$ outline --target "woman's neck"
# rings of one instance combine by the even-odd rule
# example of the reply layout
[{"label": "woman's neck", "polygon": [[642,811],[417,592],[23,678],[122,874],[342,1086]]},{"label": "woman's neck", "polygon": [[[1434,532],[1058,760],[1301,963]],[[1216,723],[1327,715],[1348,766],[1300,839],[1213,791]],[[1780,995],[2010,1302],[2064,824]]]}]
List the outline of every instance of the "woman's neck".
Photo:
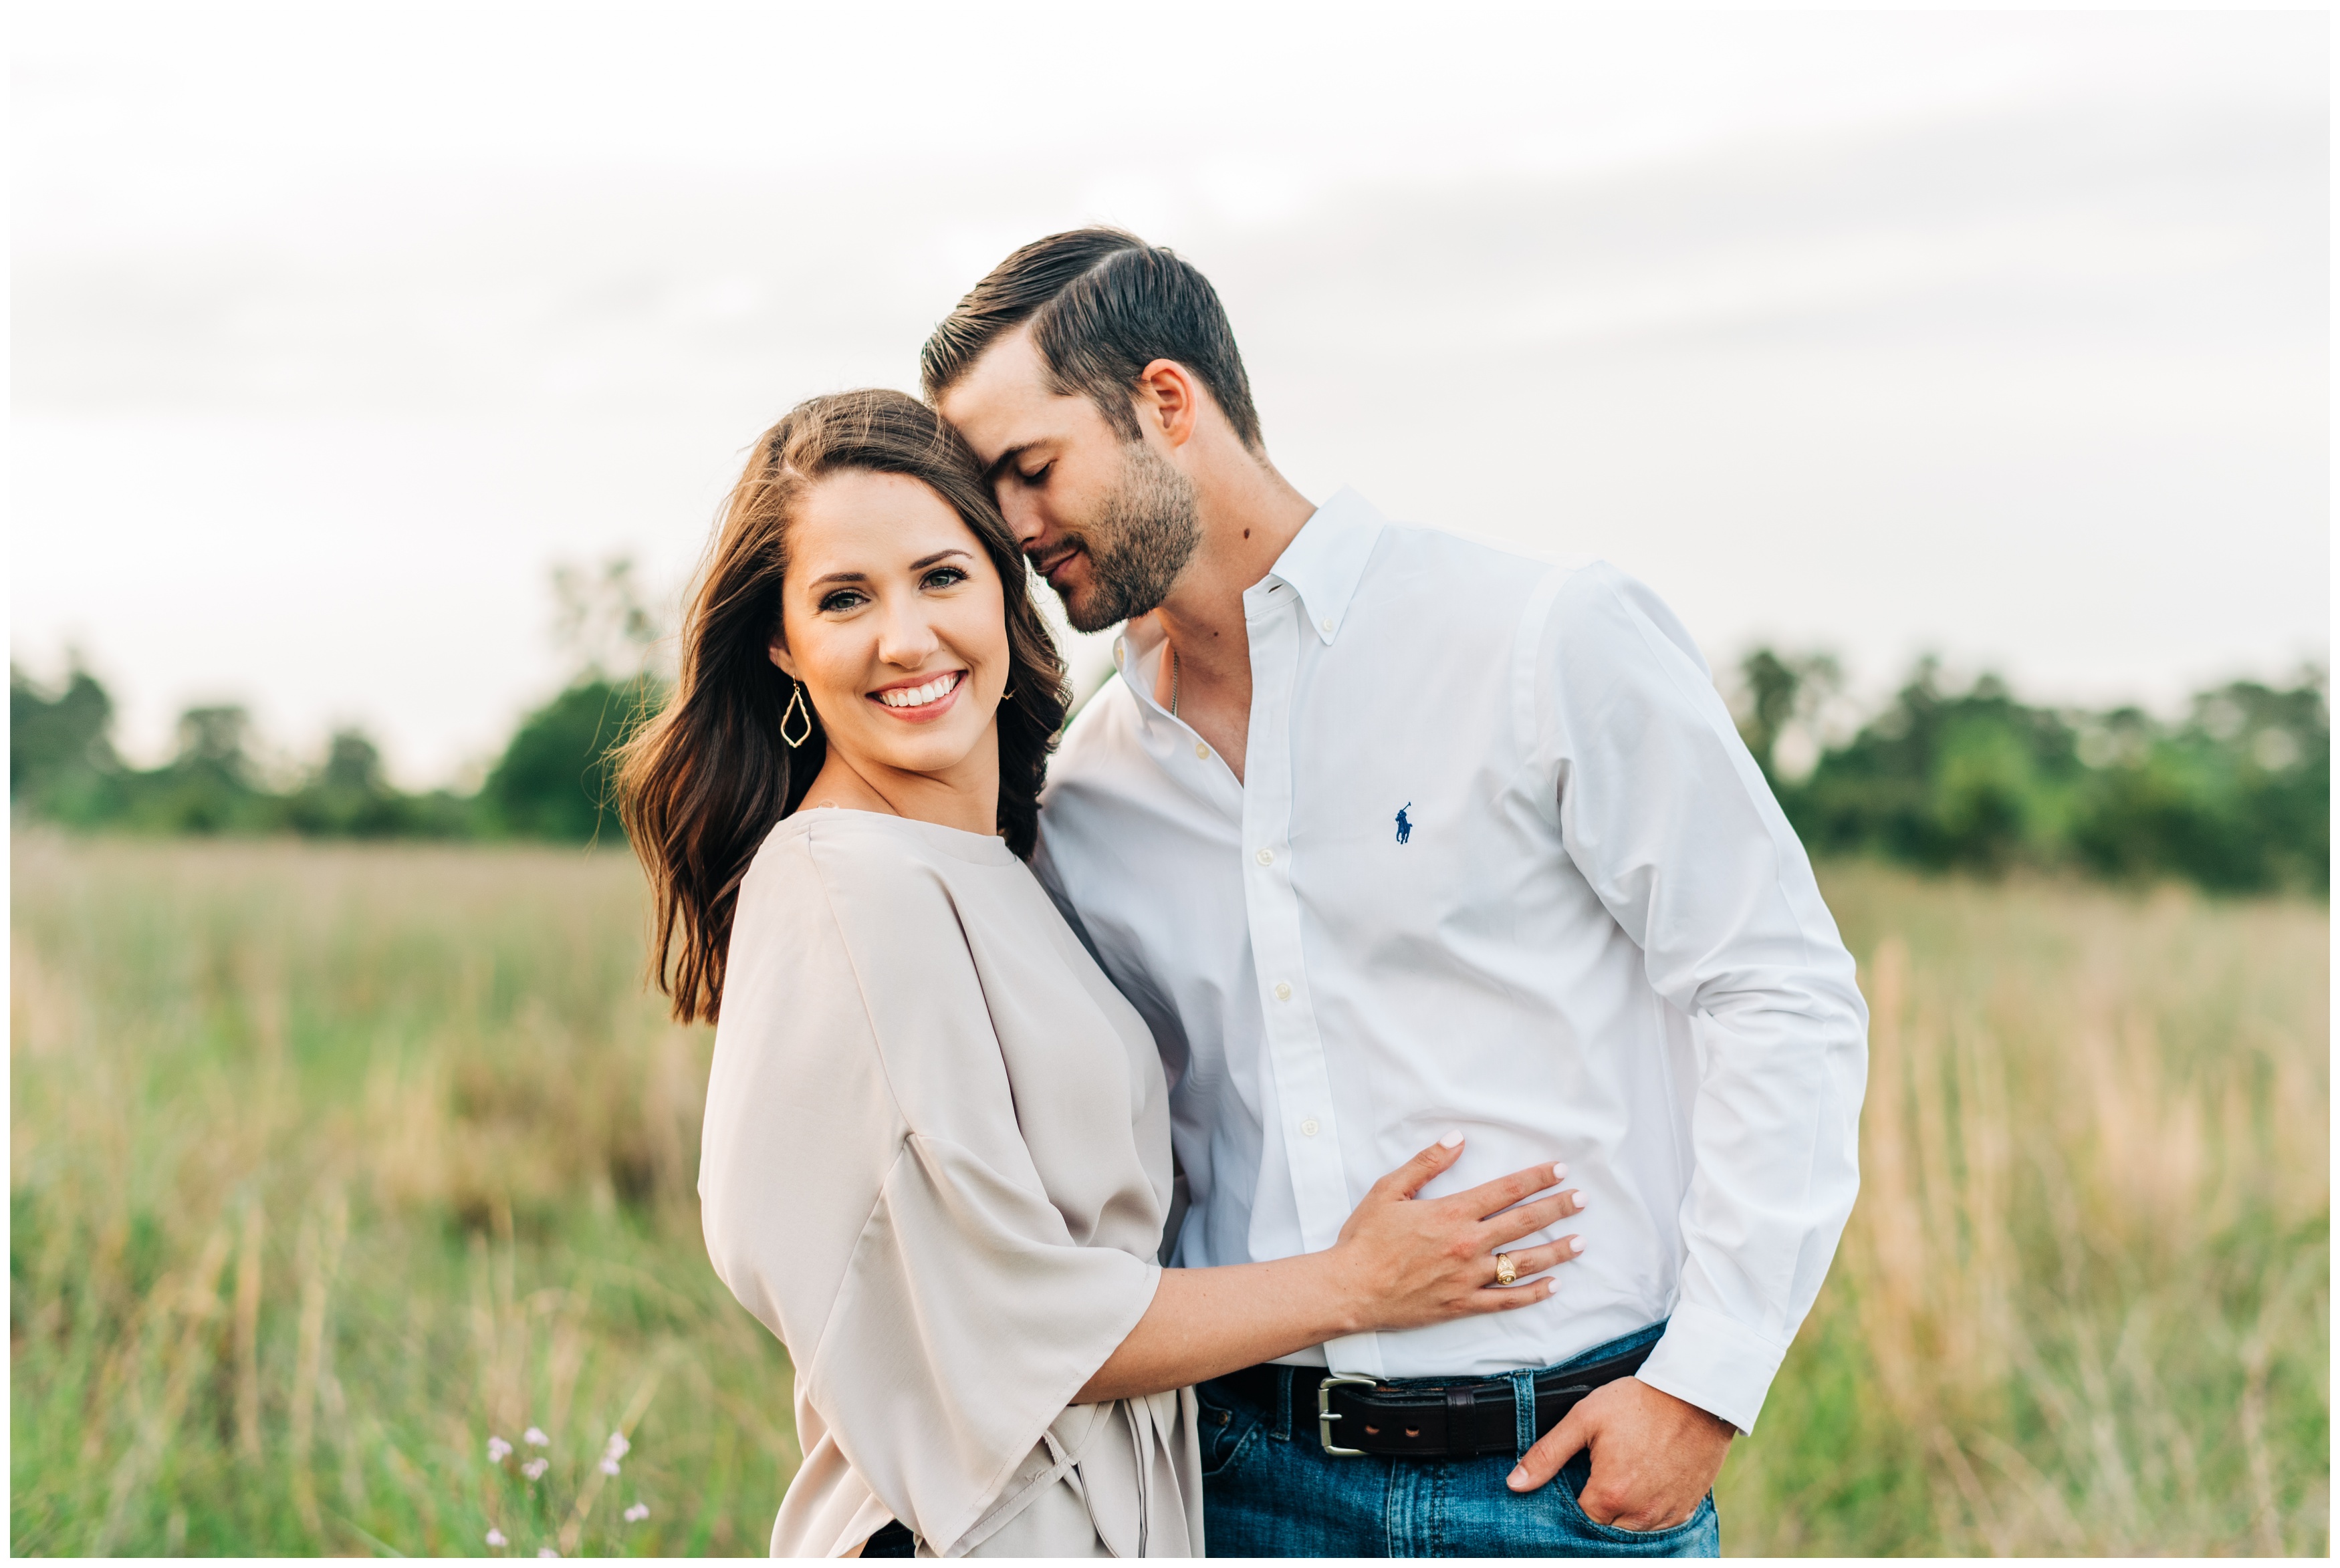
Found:
[{"label": "woman's neck", "polygon": [[998,763],[996,728],[991,728],[971,754],[948,768],[929,774],[895,769],[870,758],[852,756],[832,743],[825,764],[798,806],[799,811],[828,806],[894,815],[982,835],[997,834]]}]

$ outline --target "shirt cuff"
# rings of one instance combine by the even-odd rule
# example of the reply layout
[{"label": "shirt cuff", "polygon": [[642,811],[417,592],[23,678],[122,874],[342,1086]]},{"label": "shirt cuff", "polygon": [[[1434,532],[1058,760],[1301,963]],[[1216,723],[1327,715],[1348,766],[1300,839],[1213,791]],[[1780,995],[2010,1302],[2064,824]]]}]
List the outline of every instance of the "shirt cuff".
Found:
[{"label": "shirt cuff", "polygon": [[1770,1386],[1784,1356],[1786,1349],[1714,1309],[1684,1304],[1672,1314],[1666,1331],[1635,1376],[1646,1384],[1727,1421],[1742,1433],[1750,1435]]}]

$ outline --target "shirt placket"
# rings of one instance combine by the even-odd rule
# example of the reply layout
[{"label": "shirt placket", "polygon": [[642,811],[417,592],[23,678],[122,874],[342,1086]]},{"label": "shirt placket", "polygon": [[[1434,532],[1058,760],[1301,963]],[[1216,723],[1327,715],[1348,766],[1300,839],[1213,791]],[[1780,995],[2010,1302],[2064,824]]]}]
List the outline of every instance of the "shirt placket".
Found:
[{"label": "shirt placket", "polygon": [[[1293,701],[1304,631],[1296,593],[1287,585],[1257,585],[1244,595],[1254,691],[1244,765],[1243,810],[1245,908],[1282,1134],[1304,1250],[1330,1248],[1353,1207],[1348,1188],[1327,1070],[1303,953],[1291,849]],[[1381,1375],[1377,1338],[1366,1333],[1328,1342],[1324,1351],[1334,1370]]]}]

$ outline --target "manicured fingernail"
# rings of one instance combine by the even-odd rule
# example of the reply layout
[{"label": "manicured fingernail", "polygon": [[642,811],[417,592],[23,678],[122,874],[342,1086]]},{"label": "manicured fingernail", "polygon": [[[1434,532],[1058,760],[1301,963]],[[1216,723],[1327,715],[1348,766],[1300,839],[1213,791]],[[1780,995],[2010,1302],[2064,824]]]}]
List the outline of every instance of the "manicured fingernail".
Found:
[{"label": "manicured fingernail", "polygon": [[1569,1168],[1565,1163],[1557,1163],[1552,1167],[1553,1178],[1554,1182],[1564,1181],[1567,1176]]},{"label": "manicured fingernail", "polygon": [[1572,1257],[1582,1255],[1587,1244],[1581,1237],[1572,1237],[1568,1239]]},{"label": "manicured fingernail", "polygon": [[1460,1146],[1464,1141],[1462,1132],[1457,1129],[1449,1131],[1438,1140],[1441,1147],[1451,1149]]},{"label": "manicured fingernail", "polygon": [[1589,1194],[1580,1190],[1571,1194],[1576,1209],[1581,1211],[1586,1208],[1589,1202]]},{"label": "manicured fingernail", "polygon": [[1522,1467],[1515,1467],[1507,1479],[1507,1484],[1512,1490],[1521,1490],[1526,1487],[1528,1481],[1527,1472]]}]

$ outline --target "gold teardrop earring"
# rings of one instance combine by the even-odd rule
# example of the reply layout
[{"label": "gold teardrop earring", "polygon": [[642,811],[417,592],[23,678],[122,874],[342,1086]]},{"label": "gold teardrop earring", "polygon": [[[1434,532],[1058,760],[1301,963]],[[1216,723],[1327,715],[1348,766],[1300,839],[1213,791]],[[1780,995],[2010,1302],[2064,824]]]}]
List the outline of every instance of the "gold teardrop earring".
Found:
[{"label": "gold teardrop earring", "polygon": [[[813,718],[804,700],[802,682],[792,681],[794,689],[789,705],[784,712],[781,731],[783,740],[792,749],[799,748],[812,735],[814,725]],[[788,732],[791,721],[802,721],[802,733],[793,735]]]}]

